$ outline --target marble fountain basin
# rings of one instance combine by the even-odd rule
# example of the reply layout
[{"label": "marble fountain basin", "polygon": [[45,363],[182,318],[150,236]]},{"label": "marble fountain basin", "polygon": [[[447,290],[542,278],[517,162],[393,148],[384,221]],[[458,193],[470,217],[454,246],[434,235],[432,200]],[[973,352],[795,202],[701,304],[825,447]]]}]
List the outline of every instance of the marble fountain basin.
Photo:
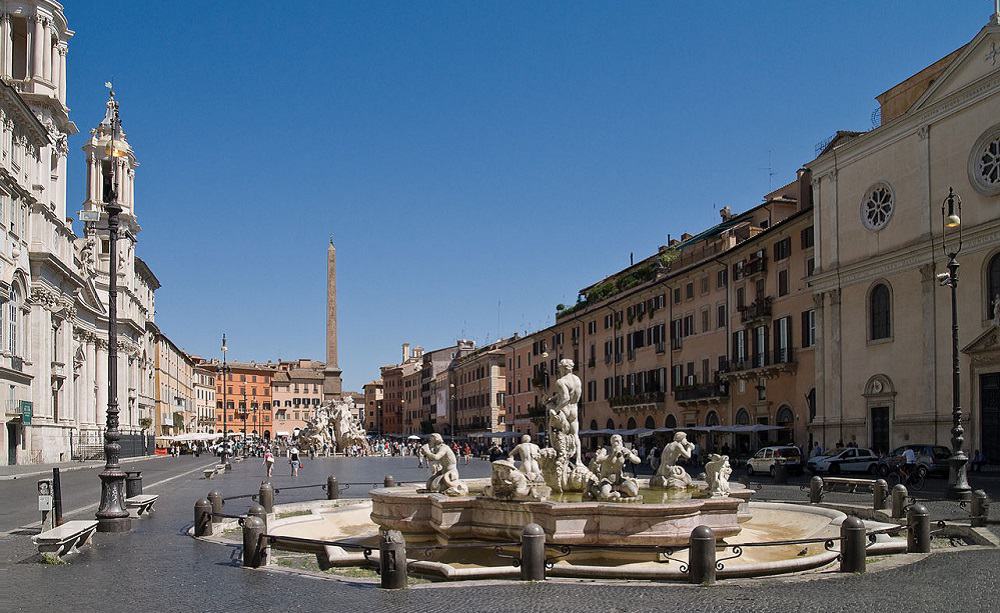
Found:
[{"label": "marble fountain basin", "polygon": [[432,539],[445,543],[452,539],[518,541],[525,524],[536,523],[544,529],[548,542],[582,545],[687,545],[692,529],[700,525],[711,526],[719,540],[735,537],[741,532],[741,524],[750,518],[748,504],[752,491],[737,483],[731,483],[731,496],[724,498],[707,498],[705,482],[696,482],[691,489],[679,491],[649,489],[648,479],[639,479],[642,502],[602,502],[583,499],[581,494],[554,495],[548,500],[539,502],[507,501],[478,497],[490,479],[464,480],[469,488],[469,496],[456,497],[424,492],[419,484],[373,489],[370,493],[372,503],[371,520],[381,528],[400,530],[407,538]]}]

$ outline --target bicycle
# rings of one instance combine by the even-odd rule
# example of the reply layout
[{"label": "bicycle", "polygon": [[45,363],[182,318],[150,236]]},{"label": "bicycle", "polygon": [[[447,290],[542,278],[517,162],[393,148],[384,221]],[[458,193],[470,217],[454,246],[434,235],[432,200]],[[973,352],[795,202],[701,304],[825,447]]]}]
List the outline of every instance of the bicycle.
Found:
[{"label": "bicycle", "polygon": [[911,465],[913,469],[908,472],[904,471],[905,465],[898,465],[889,469],[885,477],[890,489],[897,484],[901,483],[906,486],[908,491],[922,491],[926,483],[926,469],[915,465]]}]

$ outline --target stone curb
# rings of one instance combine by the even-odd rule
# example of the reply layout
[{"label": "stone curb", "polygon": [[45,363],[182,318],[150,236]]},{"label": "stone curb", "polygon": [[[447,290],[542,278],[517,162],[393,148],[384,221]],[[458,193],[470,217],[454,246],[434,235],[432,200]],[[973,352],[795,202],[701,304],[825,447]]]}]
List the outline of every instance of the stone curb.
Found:
[{"label": "stone curb", "polygon": [[[99,468],[105,466],[104,462],[98,463],[75,463],[50,467],[46,469],[42,469],[32,472],[21,473],[13,475],[0,475],[0,481],[6,481],[52,474],[52,468],[59,468],[62,473],[94,468]],[[154,455],[150,456],[142,456],[123,459],[120,463],[127,463],[167,458],[171,456],[161,456]]]}]

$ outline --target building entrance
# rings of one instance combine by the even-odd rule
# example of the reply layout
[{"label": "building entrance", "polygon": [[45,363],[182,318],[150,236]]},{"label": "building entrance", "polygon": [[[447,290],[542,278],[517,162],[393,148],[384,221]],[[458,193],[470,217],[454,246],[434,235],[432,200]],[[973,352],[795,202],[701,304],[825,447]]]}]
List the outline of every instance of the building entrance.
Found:
[{"label": "building entrance", "polygon": [[989,373],[980,375],[980,396],[981,450],[988,462],[993,464],[1000,463],[1000,373]]},{"label": "building entrance", "polygon": [[871,436],[871,442],[870,447],[875,454],[887,454],[891,451],[890,446],[890,433],[889,429],[890,415],[889,407],[871,407],[870,412]]}]

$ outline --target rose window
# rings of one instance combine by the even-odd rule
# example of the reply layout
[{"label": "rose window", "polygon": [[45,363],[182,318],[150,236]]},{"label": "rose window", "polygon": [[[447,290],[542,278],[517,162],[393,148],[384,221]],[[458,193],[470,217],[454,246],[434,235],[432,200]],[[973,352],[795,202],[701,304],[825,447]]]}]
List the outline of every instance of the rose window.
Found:
[{"label": "rose window", "polygon": [[891,218],[894,208],[894,199],[892,190],[888,185],[881,183],[869,189],[861,207],[861,215],[863,224],[870,230],[875,231],[883,229]]}]

